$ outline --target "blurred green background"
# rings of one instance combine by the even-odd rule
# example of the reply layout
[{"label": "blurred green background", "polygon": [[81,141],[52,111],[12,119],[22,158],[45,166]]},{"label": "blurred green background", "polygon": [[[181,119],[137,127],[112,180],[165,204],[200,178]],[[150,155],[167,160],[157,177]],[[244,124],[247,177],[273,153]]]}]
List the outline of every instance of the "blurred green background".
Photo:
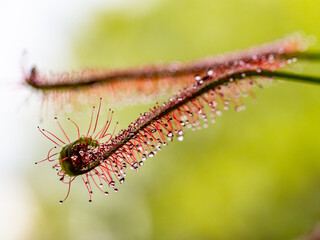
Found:
[{"label": "blurred green background", "polygon": [[[26,175],[33,192],[36,209],[29,239],[129,239],[202,239],[235,240],[294,239],[308,232],[320,219],[320,97],[320,86],[289,82],[280,82],[264,90],[256,89],[258,103],[254,104],[252,99],[246,99],[246,111],[238,113],[232,110],[223,112],[223,116],[217,119],[217,123],[199,131],[186,130],[184,142],[172,142],[155,157],[147,161],[138,173],[128,170],[128,175],[119,192],[106,197],[95,190],[92,204],[88,204],[88,194],[80,180],[73,185],[70,197],[62,206],[57,203],[67,191],[47,164],[32,168]],[[312,0],[272,0],[268,1],[246,0],[165,0],[153,1],[141,0],[126,2],[111,11],[97,10],[81,28],[75,30],[71,51],[74,66],[111,67],[125,67],[160,62],[193,60],[207,56],[241,49],[280,38],[299,30],[320,38],[320,2]],[[119,106],[115,111],[115,119],[120,122],[120,127],[124,128],[142,112],[146,111],[153,104],[132,106]],[[297,64],[295,68],[309,74],[320,74],[319,64]],[[42,140],[34,150],[34,159],[40,159],[46,154],[50,144]],[[88,122],[87,118],[78,123],[84,129]],[[320,49],[319,42],[312,49]],[[89,107],[82,112],[90,112]],[[45,121],[47,127],[51,120]]]}]

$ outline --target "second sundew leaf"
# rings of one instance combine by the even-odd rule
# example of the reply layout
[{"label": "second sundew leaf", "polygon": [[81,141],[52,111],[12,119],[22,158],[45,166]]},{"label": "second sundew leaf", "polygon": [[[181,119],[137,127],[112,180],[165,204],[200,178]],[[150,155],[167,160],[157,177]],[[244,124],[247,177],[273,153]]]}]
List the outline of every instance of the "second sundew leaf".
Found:
[{"label": "second sundew leaf", "polygon": [[[126,170],[128,166],[137,171],[146,159],[154,157],[162,148],[175,139],[181,142],[184,138],[185,128],[199,129],[208,127],[208,122],[216,122],[216,116],[222,115],[222,110],[233,108],[238,112],[245,108],[243,104],[243,97],[250,95],[254,97],[253,86],[261,86],[275,77],[293,80],[300,80],[319,83],[319,78],[274,71],[297,60],[295,57],[288,59],[283,53],[287,51],[291,54],[298,49],[299,41],[289,45],[283,44],[277,45],[279,49],[265,48],[263,54],[253,50],[250,57],[248,54],[244,57],[216,65],[195,75],[191,84],[162,104],[157,104],[147,112],[141,115],[125,129],[121,130],[115,135],[115,128],[112,133],[108,133],[113,114],[110,109],[106,122],[99,132],[97,127],[101,106],[101,100],[95,122],[93,119],[93,111],[87,134],[81,135],[78,126],[74,123],[78,132],[78,140],[71,142],[58,121],[58,124],[70,144],[67,144],[48,131],[42,129],[41,133],[53,142],[56,146],[49,151],[47,158],[41,161],[55,162],[54,167],[58,172],[61,181],[69,185],[69,190],[67,196],[61,203],[68,197],[71,184],[77,176],[81,177],[89,193],[90,198],[89,202],[92,202],[92,184],[96,185],[98,189],[108,195],[108,190],[103,188],[105,182],[109,188],[117,192],[116,182],[123,183],[126,175]],[[57,147],[61,147],[60,158],[55,158],[59,153],[50,154]]]},{"label": "second sundew leaf", "polygon": [[169,96],[181,89],[192,84],[194,75],[201,74],[211,69],[215,71],[222,71],[233,66],[234,62],[238,61],[241,64],[250,59],[260,58],[261,61],[265,61],[267,57],[290,59],[293,54],[297,54],[304,50],[308,44],[299,34],[294,34],[286,38],[249,49],[249,50],[201,59],[187,63],[175,62],[159,65],[160,64],[124,69],[83,69],[78,71],[46,74],[40,72],[35,66],[28,74],[25,70],[24,75],[25,83],[42,96],[44,104],[53,101],[53,106],[57,111],[68,105],[94,99],[96,102],[96,96],[103,96],[104,100],[110,103],[121,103],[144,102],[159,98],[162,96]]}]

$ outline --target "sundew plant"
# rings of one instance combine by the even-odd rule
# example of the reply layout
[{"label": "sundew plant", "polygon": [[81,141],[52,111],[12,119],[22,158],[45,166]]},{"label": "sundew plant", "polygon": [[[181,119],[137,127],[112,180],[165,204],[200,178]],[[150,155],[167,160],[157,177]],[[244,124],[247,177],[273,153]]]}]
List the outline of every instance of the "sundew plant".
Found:
[{"label": "sundew plant", "polygon": [[[74,125],[77,132],[78,139],[71,141],[66,132],[56,117],[55,118],[66,140],[63,140],[48,130],[38,128],[41,134],[51,141],[55,146],[49,150],[47,157],[39,162],[53,162],[53,166],[60,178],[60,181],[69,185],[67,196],[59,202],[62,203],[68,198],[72,182],[80,175],[90,196],[89,202],[92,202],[93,185],[106,195],[110,193],[104,188],[104,184],[118,192],[115,181],[122,184],[125,179],[127,166],[137,171],[146,159],[154,157],[162,148],[175,139],[181,142],[184,138],[184,127],[194,130],[208,127],[208,117],[212,123],[216,122],[216,117],[222,114],[222,109],[227,110],[232,106],[237,112],[245,109],[242,98],[249,95],[254,96],[253,90],[255,86],[262,88],[265,81],[269,82],[275,78],[280,78],[297,81],[302,81],[320,84],[320,78],[298,74],[276,71],[280,68],[297,61],[297,57],[307,60],[318,60],[319,54],[301,53],[309,43],[297,34],[282,40],[254,48],[250,50],[228,56],[213,57],[190,64],[182,64],[176,63],[163,66],[151,66],[135,70],[101,71],[90,70],[67,74],[63,73],[50,76],[40,76],[34,67],[29,74],[25,74],[25,82],[37,90],[48,91],[53,90],[57,96],[61,90],[80,91],[84,88],[92,88],[92,85],[106,85],[116,81],[125,81],[143,91],[139,85],[147,84],[160,84],[156,82],[169,77],[169,82],[182,77],[187,78],[194,75],[191,84],[180,82],[184,87],[166,102],[157,104],[147,112],[142,114],[125,129],[120,130],[118,134],[109,129],[113,115],[113,111],[109,110],[107,119],[99,131],[98,124],[101,111],[102,97],[95,117],[95,106],[93,108],[88,130],[81,135],[78,124],[68,118]],[[117,87],[113,86],[113,91],[122,91]],[[134,84],[137,79],[141,80],[139,84]]]},{"label": "sundew plant", "polygon": [[69,29],[64,33],[73,41],[63,51],[57,65],[48,66],[40,59],[32,60],[32,48],[22,62],[22,87],[30,94],[29,102],[39,104],[39,117],[32,114],[33,134],[26,143],[36,154],[27,157],[31,171],[25,170],[31,189],[36,212],[30,234],[31,239],[250,239],[317,239],[317,224],[320,218],[320,157],[319,138],[320,103],[319,38],[319,6],[313,1],[259,1],[243,0],[239,1],[175,0],[149,1],[135,0],[97,11],[89,17],[83,15],[83,25]]}]

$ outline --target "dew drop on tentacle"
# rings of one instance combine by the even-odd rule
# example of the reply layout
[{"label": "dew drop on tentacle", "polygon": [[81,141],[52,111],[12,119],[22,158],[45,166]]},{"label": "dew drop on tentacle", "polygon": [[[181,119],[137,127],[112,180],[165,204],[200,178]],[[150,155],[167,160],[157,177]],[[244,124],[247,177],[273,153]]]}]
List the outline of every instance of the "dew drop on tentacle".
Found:
[{"label": "dew drop on tentacle", "polygon": [[176,138],[180,141],[183,141],[184,136],[182,135],[181,135]]},{"label": "dew drop on tentacle", "polygon": [[114,181],[110,181],[109,186],[110,188],[114,188],[115,186],[115,182]]},{"label": "dew drop on tentacle", "polygon": [[178,131],[178,136],[177,137],[178,141],[183,141],[184,136],[184,132],[182,129]]},{"label": "dew drop on tentacle", "polygon": [[189,119],[188,118],[186,115],[183,115],[180,117],[181,121],[185,121]]},{"label": "dew drop on tentacle", "polygon": [[133,169],[137,169],[138,167],[138,163],[136,162],[135,161],[132,165],[132,166]]},{"label": "dew drop on tentacle", "polygon": [[240,112],[242,108],[240,107],[242,106],[239,105],[235,106],[235,110],[236,112]]},{"label": "dew drop on tentacle", "polygon": [[199,75],[195,75],[195,77],[194,77],[196,81],[200,81],[201,80],[201,76]]},{"label": "dew drop on tentacle", "polygon": [[120,179],[119,180],[120,185],[121,184],[124,183],[125,179],[126,178],[122,178]]}]

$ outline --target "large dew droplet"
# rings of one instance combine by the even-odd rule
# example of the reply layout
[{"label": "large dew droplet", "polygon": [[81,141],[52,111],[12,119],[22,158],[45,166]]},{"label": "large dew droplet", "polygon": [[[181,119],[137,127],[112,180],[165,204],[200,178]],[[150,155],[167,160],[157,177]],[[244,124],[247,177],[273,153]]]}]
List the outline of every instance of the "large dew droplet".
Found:
[{"label": "large dew droplet", "polygon": [[183,141],[184,136],[182,135],[181,135],[177,137],[178,141]]}]

